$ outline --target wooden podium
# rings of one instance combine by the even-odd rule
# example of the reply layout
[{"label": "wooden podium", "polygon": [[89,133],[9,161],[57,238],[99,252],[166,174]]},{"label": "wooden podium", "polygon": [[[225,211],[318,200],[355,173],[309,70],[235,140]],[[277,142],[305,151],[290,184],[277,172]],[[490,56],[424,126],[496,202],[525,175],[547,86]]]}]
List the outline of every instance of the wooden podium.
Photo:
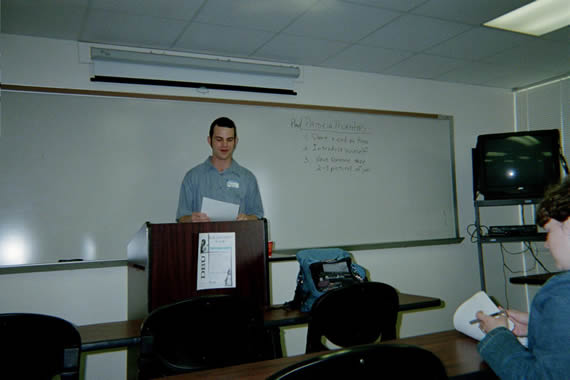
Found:
[{"label": "wooden podium", "polygon": [[[151,311],[161,306],[199,295],[214,294],[232,294],[251,297],[257,300],[261,308],[269,305],[269,291],[267,249],[267,222],[265,218],[257,221],[237,221],[225,222],[157,224],[145,223],[128,244],[128,320],[143,318]],[[198,234],[207,232],[235,232],[236,262],[236,288],[197,290],[198,251],[199,247]]]}]

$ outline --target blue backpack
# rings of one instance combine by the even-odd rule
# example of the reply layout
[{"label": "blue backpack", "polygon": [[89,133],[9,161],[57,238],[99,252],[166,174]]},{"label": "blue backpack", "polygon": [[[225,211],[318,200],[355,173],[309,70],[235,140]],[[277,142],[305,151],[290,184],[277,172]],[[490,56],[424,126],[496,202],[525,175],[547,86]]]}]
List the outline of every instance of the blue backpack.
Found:
[{"label": "blue backpack", "polygon": [[310,311],[314,302],[329,290],[350,285],[356,283],[367,281],[366,274],[366,270],[361,266],[352,262],[351,257],[349,253],[339,248],[324,248],[322,249],[309,249],[299,251],[296,255],[300,268],[297,278],[297,284],[294,299],[286,304],[286,307],[298,309],[306,313]]}]

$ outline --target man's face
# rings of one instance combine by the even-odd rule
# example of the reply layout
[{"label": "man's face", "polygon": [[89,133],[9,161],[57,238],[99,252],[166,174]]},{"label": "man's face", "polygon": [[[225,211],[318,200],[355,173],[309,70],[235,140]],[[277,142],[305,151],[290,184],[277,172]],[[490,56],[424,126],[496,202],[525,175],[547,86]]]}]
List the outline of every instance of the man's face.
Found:
[{"label": "man's face", "polygon": [[232,128],[222,127],[216,125],[213,130],[213,136],[211,137],[208,136],[208,142],[212,148],[212,154],[216,159],[223,160],[231,160],[235,148],[237,144],[237,138],[235,135],[235,129]]}]

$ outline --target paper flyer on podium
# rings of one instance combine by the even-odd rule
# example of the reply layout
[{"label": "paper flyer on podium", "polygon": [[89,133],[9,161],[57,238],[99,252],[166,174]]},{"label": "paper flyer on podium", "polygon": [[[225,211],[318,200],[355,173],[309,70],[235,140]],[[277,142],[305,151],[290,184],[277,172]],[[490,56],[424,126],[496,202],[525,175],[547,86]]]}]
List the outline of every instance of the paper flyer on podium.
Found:
[{"label": "paper flyer on podium", "polygon": [[197,290],[231,288],[236,288],[236,264],[235,241],[235,232],[229,232],[225,233],[200,233],[199,236],[197,276]]}]

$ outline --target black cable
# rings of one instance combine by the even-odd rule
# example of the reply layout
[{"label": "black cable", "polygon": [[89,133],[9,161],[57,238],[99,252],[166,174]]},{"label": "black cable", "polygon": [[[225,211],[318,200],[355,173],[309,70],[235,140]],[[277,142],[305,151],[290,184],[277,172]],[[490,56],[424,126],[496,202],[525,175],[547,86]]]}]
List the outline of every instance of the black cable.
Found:
[{"label": "black cable", "polygon": [[[516,271],[511,268],[506,264],[505,259],[504,253],[508,253],[512,255],[520,255],[524,253],[524,251],[519,252],[515,253],[510,253],[505,249],[503,244],[501,243],[500,245],[503,262],[503,266],[507,268],[509,271],[509,272],[514,274],[525,273],[525,270],[522,270]],[[534,268],[529,268],[531,269],[527,269],[526,271],[531,270]]]},{"label": "black cable", "polygon": [[[550,273],[551,271],[545,267],[545,266],[541,261],[536,255],[532,246],[529,242],[524,242],[524,246],[527,247],[521,251],[513,252],[509,251],[504,245],[503,243],[500,244],[501,248],[501,252],[503,252],[513,256],[518,255],[520,255],[528,251],[534,259],[535,263],[532,268],[527,269],[527,272],[536,268],[536,263],[537,263],[542,267],[544,271]],[[512,271],[511,271],[513,273],[520,273],[525,271],[516,272]]]},{"label": "black cable", "polygon": [[503,243],[501,243],[500,246],[501,246],[501,250],[507,253],[507,254],[515,256],[516,255],[520,255],[526,252],[527,248],[525,248],[521,251],[514,252],[507,250]]},{"label": "black cable", "polygon": [[538,263],[543,269],[545,271],[548,273],[551,273],[551,271],[547,269],[543,263],[538,259],[533,249],[531,244],[527,242],[526,244],[528,244],[528,249],[531,254],[533,257],[536,263]]},{"label": "black cable", "polygon": [[[469,224],[466,228],[466,232],[470,237],[470,241],[473,243],[477,243],[477,228],[476,224]],[[480,224],[479,231],[480,236],[484,236],[484,235],[488,234],[488,227]]]},{"label": "black cable", "polygon": [[508,286],[507,279],[507,274],[505,270],[505,268],[509,269],[510,271],[510,268],[506,265],[505,258],[504,254],[502,254],[503,269],[504,285],[504,292],[506,303],[506,308],[509,309],[510,307],[510,302],[509,302],[507,286]]},{"label": "black cable", "polygon": [[[551,271],[546,268],[544,264],[540,261],[533,250],[531,242],[524,242],[524,243],[528,250],[531,254],[535,261],[534,265],[532,269],[536,268],[536,263],[538,263],[546,272],[550,273]],[[561,159],[563,162],[563,167],[565,168],[566,174],[568,174],[568,170],[566,160],[562,154],[561,152]],[[524,225],[525,223],[525,209],[523,205],[522,210],[522,219]]]}]

